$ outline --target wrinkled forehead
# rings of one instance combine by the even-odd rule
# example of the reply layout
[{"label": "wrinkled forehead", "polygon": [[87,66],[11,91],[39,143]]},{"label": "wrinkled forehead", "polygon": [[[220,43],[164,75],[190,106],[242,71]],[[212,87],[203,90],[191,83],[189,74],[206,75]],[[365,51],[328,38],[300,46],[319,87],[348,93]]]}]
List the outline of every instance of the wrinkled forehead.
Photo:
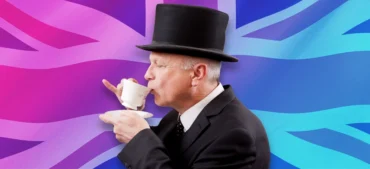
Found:
[{"label": "wrinkled forehead", "polygon": [[168,53],[151,52],[150,56],[149,58],[151,62],[157,62],[174,63],[180,63],[184,58],[184,56],[180,55],[179,55]]}]

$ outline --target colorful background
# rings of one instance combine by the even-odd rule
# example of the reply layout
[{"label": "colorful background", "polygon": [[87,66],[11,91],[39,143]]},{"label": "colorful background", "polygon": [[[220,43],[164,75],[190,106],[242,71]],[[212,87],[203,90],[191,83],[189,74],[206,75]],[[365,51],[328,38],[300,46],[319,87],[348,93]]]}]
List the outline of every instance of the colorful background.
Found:
[{"label": "colorful background", "polygon": [[[106,89],[101,82],[103,77],[117,85],[121,78],[133,77],[146,84],[143,76],[148,64],[148,52],[137,49],[134,45],[151,43],[155,5],[159,3],[169,3],[192,4],[211,7],[228,13],[230,17],[225,52],[238,57],[240,62],[223,64],[222,83],[232,85],[240,100],[261,119],[267,130],[271,146],[271,169],[366,169],[370,167],[370,0],[222,0],[25,0],[0,0],[0,168],[61,168],[124,168],[116,157],[123,146],[116,141],[111,126],[102,123],[98,118],[99,114],[109,110],[122,109],[115,96]],[[169,109],[156,107],[153,103],[153,99],[150,95],[146,110],[155,114],[155,118],[149,119],[150,124],[156,125]]]}]

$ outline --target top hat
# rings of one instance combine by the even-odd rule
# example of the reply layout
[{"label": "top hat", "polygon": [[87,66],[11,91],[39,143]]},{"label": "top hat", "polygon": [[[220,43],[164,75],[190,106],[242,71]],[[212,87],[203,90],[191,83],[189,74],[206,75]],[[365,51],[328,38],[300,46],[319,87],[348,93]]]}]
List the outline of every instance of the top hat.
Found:
[{"label": "top hat", "polygon": [[147,45],[137,45],[138,48],[149,51],[171,53],[207,58],[220,61],[231,62],[237,62],[238,59],[223,52],[225,40],[225,33],[229,18],[227,14],[213,9],[203,7],[173,4],[157,4],[156,11],[154,31],[152,43]]}]

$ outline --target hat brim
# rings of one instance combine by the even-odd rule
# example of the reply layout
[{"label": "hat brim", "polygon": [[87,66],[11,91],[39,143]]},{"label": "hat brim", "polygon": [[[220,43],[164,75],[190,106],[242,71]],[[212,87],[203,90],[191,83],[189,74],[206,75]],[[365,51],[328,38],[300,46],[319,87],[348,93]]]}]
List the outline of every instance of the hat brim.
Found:
[{"label": "hat brim", "polygon": [[221,51],[199,48],[184,46],[168,44],[151,44],[147,45],[137,45],[138,48],[148,51],[159,52],[172,53],[186,55],[197,57],[207,58],[220,61],[227,62],[238,62],[237,58],[226,54]]}]

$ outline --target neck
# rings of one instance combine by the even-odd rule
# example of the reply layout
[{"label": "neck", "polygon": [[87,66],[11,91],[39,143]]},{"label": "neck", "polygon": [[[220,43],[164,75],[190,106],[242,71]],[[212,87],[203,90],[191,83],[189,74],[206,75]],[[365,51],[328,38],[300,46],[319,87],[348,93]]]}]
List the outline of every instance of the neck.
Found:
[{"label": "neck", "polygon": [[181,99],[181,100],[176,106],[172,107],[181,115],[187,110],[199,102],[207,96],[217,87],[219,83],[218,82],[216,83],[205,85],[203,87],[197,86],[199,87],[193,87],[190,92],[189,97],[185,97],[185,99]]}]

